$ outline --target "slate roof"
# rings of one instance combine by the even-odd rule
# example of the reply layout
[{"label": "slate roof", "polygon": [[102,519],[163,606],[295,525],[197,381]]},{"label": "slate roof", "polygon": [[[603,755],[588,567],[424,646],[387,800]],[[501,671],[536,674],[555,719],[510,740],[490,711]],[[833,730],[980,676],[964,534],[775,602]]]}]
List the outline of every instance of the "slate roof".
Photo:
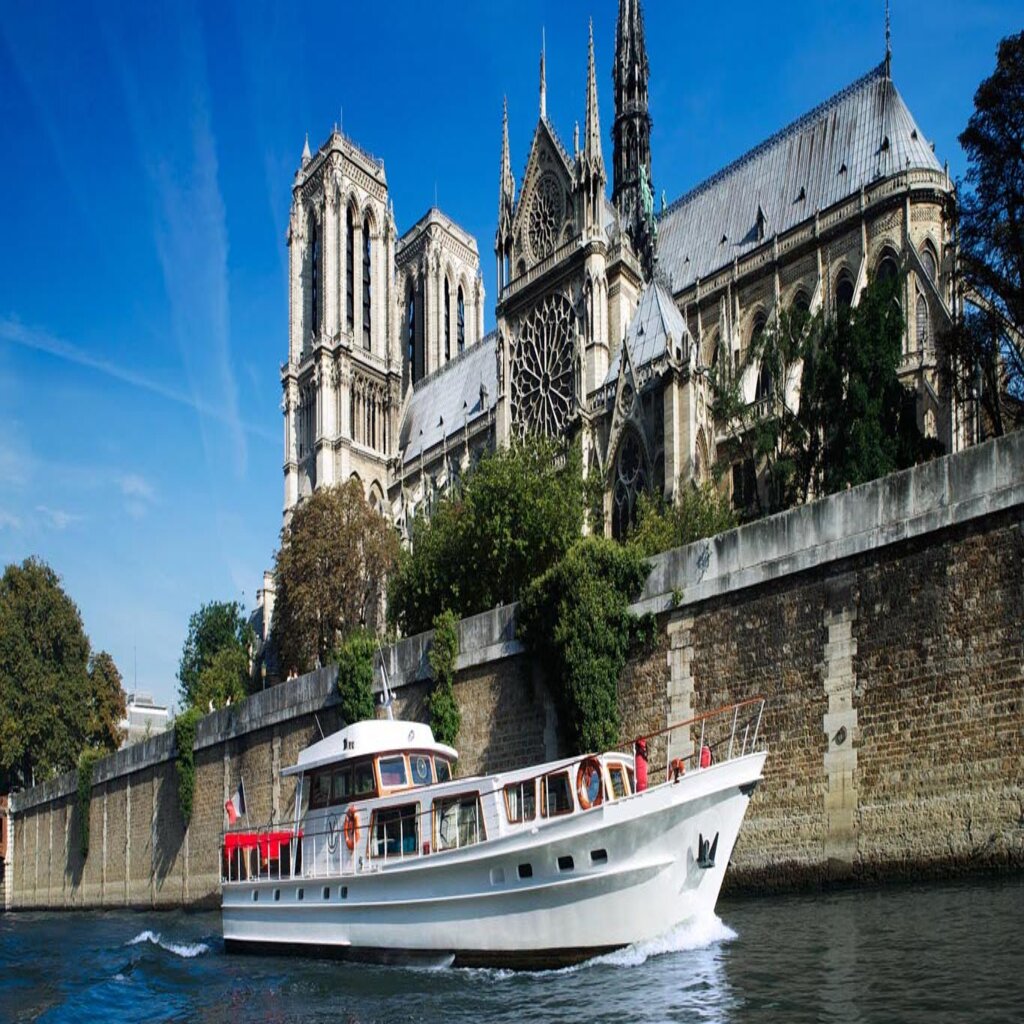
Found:
[{"label": "slate roof", "polygon": [[[492,332],[477,344],[469,346],[465,352],[416,384],[400,429],[399,452],[403,464],[407,464],[451,434],[460,430],[494,408],[497,394],[495,345],[496,334]],[[482,399],[481,386],[486,387],[486,396]]]},{"label": "slate roof", "polygon": [[[676,292],[709,275],[776,235],[783,233],[881,178],[909,168],[943,170],[888,74],[885,62],[674,202],[659,217],[658,260]],[[763,232],[758,236],[759,210],[763,219]]]},{"label": "slate roof", "polygon": [[[665,353],[670,341],[679,341],[688,337],[688,329],[684,319],[670,294],[659,281],[647,285],[641,295],[637,309],[627,329],[625,340],[635,369],[639,368]],[[610,383],[618,377],[621,358],[621,351],[610,363],[605,383]]]}]

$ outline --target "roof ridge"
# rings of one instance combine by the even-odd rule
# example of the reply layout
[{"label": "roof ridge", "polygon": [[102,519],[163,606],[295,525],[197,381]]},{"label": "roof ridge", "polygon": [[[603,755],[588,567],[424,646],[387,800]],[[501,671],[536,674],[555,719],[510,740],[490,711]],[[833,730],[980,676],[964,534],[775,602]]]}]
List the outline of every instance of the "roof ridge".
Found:
[{"label": "roof ridge", "polygon": [[672,202],[657,218],[661,221],[702,193],[713,187],[744,165],[760,156],[786,138],[801,131],[809,125],[819,120],[824,114],[838,106],[852,95],[879,78],[885,78],[885,60],[865,74],[839,91],[811,110],[802,115]]}]

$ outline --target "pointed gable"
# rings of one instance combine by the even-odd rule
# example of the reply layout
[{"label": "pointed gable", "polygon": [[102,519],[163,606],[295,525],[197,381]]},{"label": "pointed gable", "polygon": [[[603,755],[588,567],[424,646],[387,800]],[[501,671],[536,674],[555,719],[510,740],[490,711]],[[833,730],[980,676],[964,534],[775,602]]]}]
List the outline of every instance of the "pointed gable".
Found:
[{"label": "pointed gable", "polygon": [[882,64],[673,203],[660,217],[658,254],[661,268],[669,275],[672,291],[680,291],[764,243],[758,227],[767,235],[782,234],[879,179],[909,169],[943,170]]},{"label": "pointed gable", "polygon": [[[672,345],[680,344],[685,352],[689,344],[689,332],[684,319],[671,296],[660,282],[656,281],[644,288],[636,311],[628,326],[623,346],[628,358],[637,371],[662,356],[671,354]],[[604,383],[609,384],[619,376],[622,350],[611,362]]]}]

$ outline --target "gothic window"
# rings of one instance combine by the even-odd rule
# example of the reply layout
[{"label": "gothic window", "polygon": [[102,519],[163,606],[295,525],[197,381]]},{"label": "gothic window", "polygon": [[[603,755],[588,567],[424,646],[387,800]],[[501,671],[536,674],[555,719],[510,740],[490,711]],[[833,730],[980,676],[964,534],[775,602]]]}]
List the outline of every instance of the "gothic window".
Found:
[{"label": "gothic window", "polygon": [[450,285],[448,278],[446,277],[444,283],[444,348],[445,362],[451,359],[451,308]]},{"label": "gothic window", "polygon": [[773,385],[771,372],[769,366],[765,363],[761,364],[758,376],[755,394],[755,403],[761,402],[771,397],[773,390]]},{"label": "gothic window", "polygon": [[371,257],[370,224],[369,217],[363,221],[363,256],[362,260],[363,306],[362,324],[363,328],[363,346],[368,351],[371,346]]},{"label": "gothic window", "polygon": [[576,325],[576,318],[571,302],[563,295],[549,295],[528,314],[510,344],[510,382],[512,419],[516,430],[521,436],[531,432],[556,437],[563,435],[575,410],[575,393],[573,355]]},{"label": "gothic window", "polygon": [[346,216],[346,310],[347,326],[351,332],[354,328],[354,284],[355,278],[354,255],[354,228],[352,208],[348,206]]},{"label": "gothic window", "polygon": [[530,206],[527,234],[531,256],[534,262],[542,260],[553,251],[557,243],[563,220],[563,209],[564,201],[561,187],[556,176],[549,172],[541,177],[534,191]]},{"label": "gothic window", "polygon": [[916,309],[916,331],[917,347],[919,351],[926,351],[930,340],[930,333],[929,314],[927,302],[923,295],[919,295],[917,300]]},{"label": "gothic window", "polygon": [[416,364],[416,308],[415,293],[412,281],[410,280],[407,287],[407,316],[406,320],[407,334],[407,358],[410,368],[410,374],[413,382],[417,381]]},{"label": "gothic window", "polygon": [[732,465],[732,502],[734,510],[742,514],[751,509],[756,502],[757,490],[756,472],[753,460],[749,458]]},{"label": "gothic window", "polygon": [[615,477],[613,494],[612,525],[613,536],[618,540],[623,540],[636,519],[637,503],[640,495],[648,489],[648,479],[644,453],[640,439],[635,430],[629,429],[624,435],[620,443],[615,466]]},{"label": "gothic window", "polygon": [[877,281],[884,282],[895,291],[896,284],[899,274],[899,270],[896,260],[892,254],[887,252],[879,264],[877,272]]},{"label": "gothic window", "polygon": [[840,309],[848,309],[852,306],[854,295],[854,283],[851,276],[845,271],[842,271],[837,279],[835,289],[836,306]]},{"label": "gothic window", "polygon": [[320,288],[321,266],[321,246],[315,217],[310,213],[309,222],[310,286],[311,306],[311,331],[314,336],[318,333],[320,322]]},{"label": "gothic window", "polygon": [[808,315],[810,311],[810,299],[804,290],[799,291],[794,299],[792,307],[794,312],[802,316]]},{"label": "gothic window", "polygon": [[921,250],[920,257],[928,277],[934,284],[937,280],[937,263],[935,255],[930,245],[924,245]]},{"label": "gothic window", "polygon": [[458,351],[460,355],[464,352],[465,346],[465,307],[463,290],[460,284],[457,294],[457,341]]}]

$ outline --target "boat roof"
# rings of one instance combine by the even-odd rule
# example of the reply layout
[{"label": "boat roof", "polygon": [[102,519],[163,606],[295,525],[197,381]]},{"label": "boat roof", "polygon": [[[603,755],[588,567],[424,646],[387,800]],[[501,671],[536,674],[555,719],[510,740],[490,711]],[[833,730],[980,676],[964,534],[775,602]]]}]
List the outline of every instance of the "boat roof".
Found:
[{"label": "boat roof", "polygon": [[399,720],[367,720],[350,725],[305,748],[300,753],[296,764],[282,771],[282,775],[298,774],[326,765],[366,756],[414,750],[440,754],[454,761],[458,759],[458,753],[454,748],[436,741],[429,725],[418,722]]}]

